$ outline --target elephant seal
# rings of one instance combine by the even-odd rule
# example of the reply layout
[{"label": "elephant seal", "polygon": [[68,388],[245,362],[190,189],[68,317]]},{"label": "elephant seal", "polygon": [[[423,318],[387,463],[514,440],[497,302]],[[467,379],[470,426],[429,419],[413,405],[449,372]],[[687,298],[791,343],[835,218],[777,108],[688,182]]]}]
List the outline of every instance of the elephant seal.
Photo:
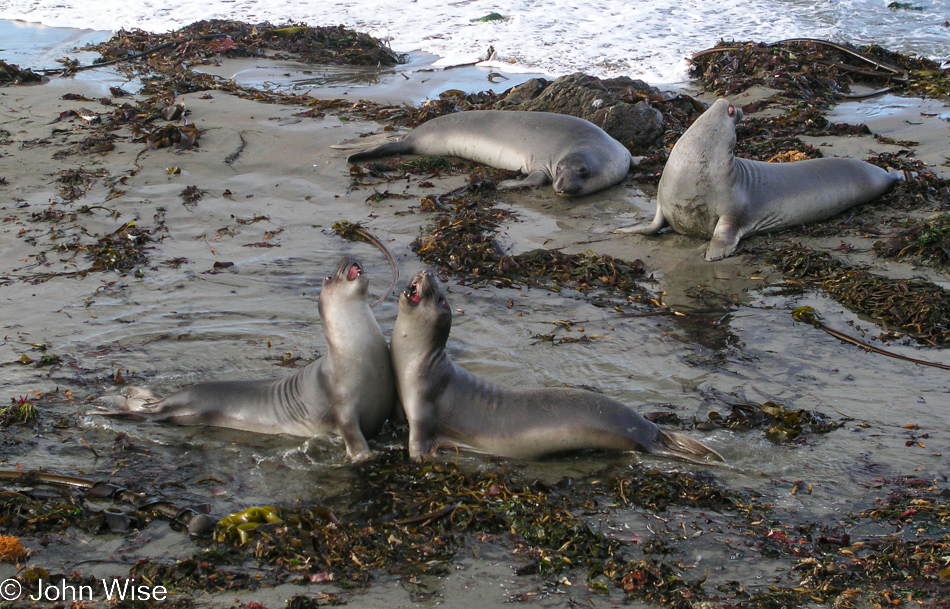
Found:
[{"label": "elephant seal", "polygon": [[278,379],[214,381],[200,383],[164,398],[143,387],[127,387],[120,396],[100,397],[101,402],[120,407],[119,411],[95,413],[190,425],[200,424],[270,434],[284,434],[307,437],[332,433],[343,437],[349,459],[360,460],[370,456],[366,437],[376,434],[393,412],[396,404],[396,391],[387,343],[367,302],[368,281],[358,260],[346,256],[332,275],[324,278],[318,301],[318,308],[328,344],[328,353],[302,369]]},{"label": "elephant seal", "polygon": [[568,196],[583,196],[605,189],[622,181],[628,174],[632,160],[631,154],[624,146],[593,123],[576,117],[555,113],[491,110],[460,112],[439,117],[420,125],[403,139],[350,155],[346,161],[353,163],[379,157],[400,154],[415,154],[437,156],[452,156],[471,160],[497,168],[522,171],[527,177],[500,182],[499,188],[512,188],[541,186],[551,183],[556,193]]},{"label": "elephant seal", "polygon": [[398,391],[409,426],[409,455],[418,461],[431,454],[440,443],[447,442],[482,453],[524,459],[535,459],[562,452],[587,449],[637,451],[699,463],[724,460],[718,453],[684,434],[665,431],[619,402],[593,392],[568,388],[513,389],[501,387],[471,374],[451,361],[445,349],[452,322],[452,312],[446,297],[432,276],[425,271],[416,275],[399,298],[399,310],[391,342],[391,352]]},{"label": "elephant seal", "polygon": [[719,99],[695,121],[677,142],[671,152],[658,187],[656,216],[648,226],[624,227],[617,231],[653,235],[669,224],[676,232],[702,238],[711,238],[706,253],[706,260],[717,260],[730,256],[743,236],[780,229],[825,219],[882,195],[900,180],[900,176],[860,160],[841,158],[827,158],[785,163],[769,163],[736,158],[733,153],[736,141],[735,126],[742,117],[742,111],[725,99]]}]

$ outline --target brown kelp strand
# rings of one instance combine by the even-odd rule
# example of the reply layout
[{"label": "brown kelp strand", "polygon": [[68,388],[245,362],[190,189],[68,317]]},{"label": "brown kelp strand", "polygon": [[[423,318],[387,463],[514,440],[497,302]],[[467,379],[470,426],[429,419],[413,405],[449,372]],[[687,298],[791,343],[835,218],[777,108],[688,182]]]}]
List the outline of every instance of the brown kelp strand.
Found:
[{"label": "brown kelp strand", "polygon": [[435,267],[441,272],[461,277],[463,282],[474,284],[490,283],[499,287],[532,286],[553,290],[574,289],[586,294],[595,290],[603,290],[624,296],[628,302],[644,303],[649,301],[649,292],[639,284],[645,279],[642,260],[628,261],[592,253],[569,254],[554,250],[538,249],[515,255],[508,255],[497,241],[498,230],[512,213],[495,206],[498,196],[492,183],[473,176],[473,185],[445,195],[428,197],[422,200],[423,209],[438,210],[433,221],[413,243],[413,248],[423,261]]},{"label": "brown kelp strand", "polygon": [[819,288],[835,300],[857,313],[866,315],[891,328],[898,330],[922,344],[942,346],[950,342],[950,292],[934,283],[921,279],[892,279],[850,266],[824,252],[817,252],[801,246],[766,252],[766,259],[777,266],[787,277],[805,282]]}]

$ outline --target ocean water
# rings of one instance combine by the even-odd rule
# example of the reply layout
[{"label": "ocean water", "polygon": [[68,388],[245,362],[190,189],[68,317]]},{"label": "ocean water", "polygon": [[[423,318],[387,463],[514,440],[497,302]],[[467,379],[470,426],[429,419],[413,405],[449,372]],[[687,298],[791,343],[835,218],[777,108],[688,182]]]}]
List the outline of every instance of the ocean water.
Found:
[{"label": "ocean water", "polygon": [[[914,53],[944,62],[950,58],[950,3],[946,0],[916,0],[910,9],[888,9],[889,0],[722,0],[714,3],[697,0],[464,0],[411,0],[399,3],[376,0],[351,0],[314,2],[310,0],[167,0],[163,2],[140,0],[3,0],[0,4],[0,19],[20,20],[52,26],[106,30],[137,28],[163,32],[203,19],[221,18],[282,23],[291,20],[314,25],[343,24],[389,41],[393,49],[400,52],[423,51],[439,56],[442,66],[481,60],[494,47],[496,60],[512,71],[542,72],[554,76],[580,71],[604,77],[627,75],[658,84],[680,82],[686,78],[688,56],[723,39],[771,42],[794,37],[813,37],[859,44],[877,43],[899,52]],[[483,22],[477,20],[495,12],[503,19]]]}]

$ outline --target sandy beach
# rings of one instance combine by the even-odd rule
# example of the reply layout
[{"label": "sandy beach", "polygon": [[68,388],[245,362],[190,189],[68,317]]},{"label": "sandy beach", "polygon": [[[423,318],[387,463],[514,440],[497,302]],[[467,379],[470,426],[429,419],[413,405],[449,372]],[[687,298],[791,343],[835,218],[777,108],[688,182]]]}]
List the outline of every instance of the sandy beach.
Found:
[{"label": "sandy beach", "polygon": [[[201,132],[195,148],[153,148],[121,128],[108,150],[84,147],[91,123],[128,100],[109,90],[123,80],[105,68],[36,85],[0,87],[0,357],[3,379],[0,404],[46,394],[49,405],[35,425],[7,427],[0,443],[0,469],[35,469],[115,482],[186,504],[208,503],[218,517],[255,505],[322,505],[362,484],[361,466],[346,464],[338,441],[255,436],[226,430],[173,427],[93,416],[94,398],[134,382],[167,393],[199,380],[272,377],[318,357],[326,347],[315,303],[321,280],[344,254],[358,255],[371,279],[371,298],[382,296],[392,278],[388,262],[372,244],[345,241],[331,229],[338,222],[359,223],[385,243],[400,265],[399,289],[424,265],[411,245],[434,219],[419,199],[463,186],[468,176],[446,172],[391,182],[354,178],[344,158],[352,150],[389,135],[378,122],[299,115],[308,108],[268,104],[214,90],[179,95],[187,122]],[[579,291],[469,285],[450,276],[445,285],[456,313],[449,350],[458,363],[501,384],[592,386],[646,414],[662,411],[686,420],[724,410],[723,397],[822,412],[843,423],[839,430],[796,444],[773,444],[758,430],[693,431],[730,462],[710,473],[723,488],[753,492],[789,520],[788,534],[814,522],[830,527],[877,504],[899,478],[912,477],[947,493],[946,463],[950,450],[950,401],[944,372],[867,352],[791,319],[791,309],[813,305],[829,326],[900,354],[950,365],[948,353],[900,338],[814,290],[786,291],[794,282],[747,252],[713,264],[702,260],[706,242],[673,233],[651,236],[617,234],[616,228],[653,217],[656,186],[630,178],[616,187],[578,200],[559,197],[548,187],[498,196],[498,207],[516,214],[503,225],[497,240],[510,255],[539,248],[643,261],[651,295],[672,310],[727,308],[717,317],[623,317]],[[263,583],[261,589],[173,589],[175,607],[280,607],[300,595],[321,603],[339,600],[351,607],[502,606],[514,600],[550,607],[622,603],[623,590],[601,594],[579,568],[551,578],[515,573],[526,560],[515,534],[473,536],[438,575],[409,576],[374,570],[371,585],[355,588],[299,573],[285,577],[245,565]],[[666,538],[692,582],[706,576],[706,590],[723,590],[736,581],[750,589],[797,582],[792,553],[764,560],[754,544],[739,543],[720,512],[683,506],[656,513],[605,501],[583,515],[582,522],[640,553],[644,539]],[[31,566],[98,579],[127,576],[135,562],[185,560],[207,548],[157,520],[128,534],[95,534],[72,527],[21,539],[31,554],[19,564],[0,563],[3,581]],[[932,208],[905,211],[872,203],[826,223],[842,230],[792,230],[742,240],[750,249],[800,244],[888,278],[920,277],[950,289],[946,269],[874,256],[873,243],[894,231],[894,219],[920,219],[948,212],[938,200]],[[417,56],[407,69],[325,69],[326,85],[309,90],[314,97],[416,105],[446,89],[501,91],[532,76],[508,74],[503,85],[487,68],[434,69],[430,57]],[[889,95],[840,104],[827,114],[833,122],[865,123],[873,134],[914,144],[911,156],[949,179],[950,106],[945,101]],[[551,484],[570,477],[595,488],[601,474],[646,465],[667,472],[698,473],[704,469],[647,457],[583,455],[525,464],[463,453],[459,467],[471,472],[505,471],[522,480]],[[271,83],[315,69],[261,60],[240,60],[201,68],[222,78]],[[828,156],[865,157],[909,148],[867,135],[802,138]],[[137,242],[146,263],[100,270],[91,256],[110,237]],[[846,527],[853,539],[917,532],[910,522],[854,520]],[[372,444],[382,454],[404,453],[405,432],[396,430]],[[392,294],[374,310],[387,337],[399,308]],[[540,335],[588,340],[544,342]],[[688,87],[686,91],[708,103],[713,97]],[[736,101],[745,104],[768,92],[758,91]],[[726,591],[710,603],[729,603]]]}]

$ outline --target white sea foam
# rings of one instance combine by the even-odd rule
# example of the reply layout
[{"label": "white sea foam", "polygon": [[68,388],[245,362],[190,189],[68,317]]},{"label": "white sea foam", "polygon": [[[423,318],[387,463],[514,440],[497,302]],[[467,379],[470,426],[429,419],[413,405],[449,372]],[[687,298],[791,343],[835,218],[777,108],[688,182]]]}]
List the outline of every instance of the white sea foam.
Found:
[{"label": "white sea foam", "polygon": [[[402,52],[421,50],[440,56],[442,66],[470,62],[484,56],[492,46],[500,59],[518,67],[558,75],[580,70],[598,76],[630,75],[658,84],[685,80],[688,56],[723,39],[770,42],[793,37],[815,37],[860,44],[875,42],[897,51],[915,53],[944,61],[950,56],[950,28],[943,25],[950,16],[950,0],[911,0],[919,10],[891,10],[887,0],[654,0],[408,0],[400,3],[380,0],[209,0],[198,2],[191,0],[96,0],[3,0],[0,4],[0,19],[17,19],[49,25],[110,30],[135,27],[156,31],[169,31],[198,20],[215,18],[284,23],[290,20],[316,25],[344,24],[389,41],[394,50]],[[504,21],[473,21],[495,12],[505,16]]]}]

